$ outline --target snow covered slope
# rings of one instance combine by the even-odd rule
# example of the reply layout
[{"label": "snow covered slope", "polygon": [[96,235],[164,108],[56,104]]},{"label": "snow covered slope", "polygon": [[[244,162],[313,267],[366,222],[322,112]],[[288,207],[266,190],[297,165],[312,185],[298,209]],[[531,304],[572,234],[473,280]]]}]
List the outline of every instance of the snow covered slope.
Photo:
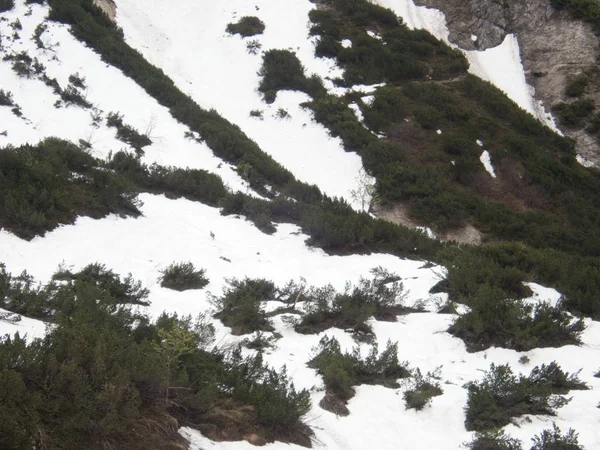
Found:
[{"label": "snow covered slope", "polygon": [[[194,315],[212,310],[204,291],[176,292],[162,288],[157,281],[160,271],[173,261],[188,261],[207,269],[208,291],[219,293],[228,277],[265,277],[279,284],[302,277],[315,287],[330,284],[339,289],[378,266],[399,274],[408,293],[407,304],[424,304],[426,312],[404,315],[396,322],[370,322],[379,343],[398,341],[400,359],[424,371],[438,371],[444,392],[422,411],[406,410],[402,397],[406,384],[395,390],[377,386],[360,386],[348,406],[352,414],[341,418],[317,406],[324,394],[322,378],[306,365],[322,336],[335,336],[346,350],[356,345],[350,334],[336,328],[314,335],[300,335],[280,315],[273,321],[281,337],[275,349],[265,353],[265,360],[277,369],[285,364],[297,387],[311,389],[313,406],[306,420],[316,433],[314,448],[332,450],[457,449],[473,435],[464,428],[467,382],[479,380],[491,364],[509,364],[527,374],[534,366],[556,360],[565,371],[578,372],[593,390],[572,392],[573,400],[554,417],[542,416],[521,417],[505,431],[526,441],[555,422],[562,428],[576,427],[582,444],[589,449],[600,448],[600,430],[596,413],[600,380],[594,377],[600,354],[600,324],[587,319],[582,346],[532,350],[526,353],[497,348],[469,354],[462,341],[445,332],[455,316],[435,313],[447,294],[428,294],[445,272],[443,267],[383,254],[332,256],[305,244],[307,238],[296,225],[279,224],[274,235],[264,234],[246,219],[220,215],[219,209],[186,200],[171,200],[159,195],[142,194],[141,218],[110,217],[100,220],[85,218],[27,242],[5,231],[0,231],[0,259],[13,274],[25,269],[43,284],[61,264],[77,270],[92,262],[102,262],[117,273],[131,274],[150,290],[148,312],[155,317],[163,311]],[[340,71],[327,60],[315,59],[313,44],[308,36],[307,15],[314,5],[308,0],[205,1],[183,0],[176,2],[119,0],[117,18],[128,42],[164,71],[201,106],[214,109],[239,127],[300,180],[316,184],[327,194],[348,198],[357,185],[362,167],[359,156],[344,151],[339,139],[331,138],[300,104],[308,98],[303,93],[281,92],[273,105],[267,107],[256,90],[261,57],[247,52],[246,40],[225,33],[226,24],[246,14],[258,14],[266,25],[265,34],[259,37],[263,49],[292,48],[310,73],[333,77]],[[0,88],[10,90],[24,117],[17,117],[7,106],[0,109],[0,146],[33,143],[49,135],[90,143],[94,154],[101,157],[127,146],[115,138],[115,130],[106,125],[106,114],[118,110],[133,127],[147,132],[154,143],[145,148],[144,162],[205,169],[219,175],[234,190],[249,191],[245,183],[229,165],[213,155],[207,145],[185,138],[186,127],[175,121],[167,111],[122,73],[102,62],[99,56],[73,38],[65,26],[51,23],[41,37],[46,48],[38,48],[31,36],[49,11],[46,6],[24,4],[22,0],[0,25],[2,37],[12,35],[11,22],[21,20],[20,39],[2,39],[5,54],[26,51],[44,65],[46,74],[66,87],[70,75],[77,73],[86,80],[85,98],[95,106],[87,109],[76,106],[53,107],[58,98],[38,76],[28,79],[16,76],[9,61],[0,61]],[[498,52],[470,56],[473,71],[494,81],[525,109],[536,112],[519,64],[515,42],[508,39]],[[445,26],[438,13],[417,9],[409,1],[380,1],[393,8],[412,26],[423,26],[443,38]],[[192,449],[245,450],[252,448],[247,442],[215,442],[186,427],[180,432],[191,441]],[[31,338],[42,335],[42,323],[25,319],[12,325],[0,320],[0,333],[27,332]],[[558,292],[532,283],[532,302],[556,302]],[[216,320],[218,345],[226,346],[241,341]],[[301,448],[275,442],[264,447],[273,450]],[[250,110],[263,110],[263,120],[250,116]],[[292,118],[282,119],[276,113],[282,107]]]}]

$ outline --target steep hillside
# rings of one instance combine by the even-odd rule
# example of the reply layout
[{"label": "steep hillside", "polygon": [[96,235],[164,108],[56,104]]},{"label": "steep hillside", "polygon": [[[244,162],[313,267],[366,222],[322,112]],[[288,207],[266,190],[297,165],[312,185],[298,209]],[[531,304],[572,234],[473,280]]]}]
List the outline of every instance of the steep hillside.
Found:
[{"label": "steep hillside", "polygon": [[[465,50],[486,49],[501,45],[507,36],[516,35],[528,81],[535,90],[535,97],[549,109],[554,108],[560,130],[577,141],[577,151],[588,161],[597,164],[600,158],[600,146],[594,108],[581,113],[583,117],[574,117],[571,110],[555,109],[560,103],[575,104],[583,98],[592,100],[596,106],[600,102],[597,58],[599,53],[599,41],[594,28],[598,6],[594,0],[574,2],[567,1],[541,0],[523,2],[510,0],[502,2],[490,1],[476,2],[425,0],[416,0],[416,4],[438,9],[444,12],[450,32],[448,39]],[[573,3],[573,13],[569,11]]]},{"label": "steep hillside", "polygon": [[[463,52],[447,44],[443,19],[437,12],[420,10],[410,1],[380,1],[382,6],[362,0],[200,1],[0,0],[0,449],[232,449],[269,448],[386,449],[597,448],[600,375],[600,179],[596,170],[577,165],[574,143],[558,134],[531,97],[514,40],[495,50]],[[458,245],[452,241],[470,231],[479,245]]]}]

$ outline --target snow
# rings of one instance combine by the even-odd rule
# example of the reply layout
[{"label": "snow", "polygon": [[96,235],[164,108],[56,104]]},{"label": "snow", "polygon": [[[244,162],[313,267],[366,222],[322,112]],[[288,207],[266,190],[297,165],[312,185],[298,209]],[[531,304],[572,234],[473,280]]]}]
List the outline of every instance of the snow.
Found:
[{"label": "snow", "polygon": [[341,44],[343,48],[351,48],[352,46],[352,41],[349,39],[345,39],[341,41]]},{"label": "snow", "polygon": [[28,341],[38,338],[42,338],[45,334],[46,330],[46,325],[44,322],[19,315],[10,313],[0,307],[0,316],[7,313],[11,315],[12,320],[4,320],[0,317],[0,339],[7,335],[14,335],[19,332],[20,337],[24,338]]},{"label": "snow", "polygon": [[581,165],[588,168],[595,167],[597,167],[597,164],[591,161],[590,161],[581,155],[577,153],[576,158],[577,162]]},{"label": "snow", "polygon": [[481,155],[480,157],[480,161],[481,161],[485,169],[492,177],[492,178],[496,178],[496,175],[493,167],[491,161],[490,155],[488,151],[484,150]]},{"label": "snow", "polygon": [[[469,72],[495,85],[523,109],[533,115],[546,125],[556,131],[557,129],[551,115],[545,111],[541,103],[534,99],[534,89],[527,83],[520,55],[518,40],[513,34],[508,34],[499,46],[481,51],[466,51],[461,49],[470,63]],[[449,41],[449,32],[444,14],[438,10],[415,5],[413,0],[376,0],[374,2],[395,11],[411,29],[425,29],[437,38],[458,49],[458,47]]]},{"label": "snow", "polygon": [[474,43],[475,42],[478,40],[478,36],[477,36],[473,34],[471,35],[471,39]]}]

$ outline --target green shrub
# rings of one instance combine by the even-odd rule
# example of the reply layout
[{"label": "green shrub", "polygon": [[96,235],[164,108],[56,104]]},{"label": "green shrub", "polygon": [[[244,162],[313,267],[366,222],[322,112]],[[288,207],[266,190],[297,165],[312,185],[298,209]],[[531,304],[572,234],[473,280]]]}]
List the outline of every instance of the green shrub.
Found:
[{"label": "green shrub", "polygon": [[570,97],[580,97],[584,93],[587,86],[589,82],[588,77],[584,74],[580,74],[571,79],[567,85],[565,90],[565,94]]},{"label": "green shrub", "polygon": [[137,216],[139,212],[136,205],[135,195],[131,186],[121,178],[104,168],[104,164],[73,144],[54,138],[49,138],[34,146],[26,145],[16,148],[8,147],[0,151],[0,190],[4,193],[0,200],[0,225],[22,238],[30,239],[56,227],[60,224],[74,222],[77,216],[88,216],[94,218],[100,218],[112,213]]},{"label": "green shrub", "polygon": [[178,291],[183,291],[191,289],[201,289],[207,285],[209,281],[205,276],[205,270],[203,269],[196,270],[195,266],[190,262],[177,263],[173,262],[164,269],[160,271],[161,275],[159,279],[161,286]]},{"label": "green shrub", "polygon": [[470,450],[522,450],[522,444],[518,439],[512,438],[501,431],[493,431],[489,432],[477,432],[472,440],[464,445]]},{"label": "green shrub", "polygon": [[228,285],[223,289],[223,293],[221,297],[212,297],[212,302],[217,310],[215,317],[220,319],[224,325],[232,328],[232,333],[238,335],[247,334],[259,331],[273,331],[273,328],[264,310],[262,303],[269,300],[273,300],[276,295],[276,288],[273,283],[264,279],[252,279],[246,278],[242,280],[232,279],[227,280]]},{"label": "green shrub", "polygon": [[265,24],[258,17],[252,16],[244,16],[236,23],[231,23],[227,25],[226,31],[231,34],[239,34],[243,37],[248,37],[264,33],[265,28]]},{"label": "green shrub", "polygon": [[545,430],[538,436],[534,436],[531,450],[585,450],[578,442],[578,434],[572,429],[570,429],[563,435],[559,427],[553,424],[553,430]]},{"label": "green shrub", "polygon": [[[202,349],[212,340],[214,330],[201,318],[161,315],[154,324],[115,297],[114,283],[96,277],[101,272],[112,280],[121,278],[106,271],[84,271],[66,276],[64,271],[54,277],[62,283],[50,283],[58,301],[73,306],[69,311],[52,316],[55,323],[42,340],[32,340],[28,345],[19,336],[0,339],[0,379],[5,387],[0,394],[0,424],[2,448],[27,449],[40,439],[50,448],[73,450],[81,448],[81,442],[102,443],[101,447],[137,449],[156,447],[156,440],[177,442],[176,428],[171,432],[175,416],[183,426],[193,426],[209,434],[212,429],[226,429],[230,414],[235,412],[239,438],[251,431],[270,442],[277,439],[309,446],[312,431],[300,421],[311,407],[309,392],[296,390],[284,371],[278,372],[266,366],[260,357],[242,358],[239,352],[230,355]],[[162,430],[157,434],[143,426],[149,421]],[[139,435],[132,430],[145,430]]]},{"label": "green shrub", "polygon": [[14,6],[14,0],[0,0],[0,13],[2,12],[6,12],[12,10]]},{"label": "green shrub", "polygon": [[580,335],[585,327],[582,319],[574,319],[567,313],[562,305],[552,307],[546,304],[539,304],[534,307],[524,304],[520,300],[506,299],[506,293],[498,288],[483,285],[479,289],[477,295],[469,301],[471,310],[465,314],[457,318],[448,331],[465,342],[468,351],[481,351],[493,346],[514,349],[518,351],[525,351],[539,347],[557,347],[565,345],[578,345],[580,341]]},{"label": "green shrub", "polygon": [[258,90],[262,92],[267,103],[273,103],[279,90],[295,90],[305,92],[314,97],[318,97],[324,94],[325,90],[319,77],[315,76],[307,78],[305,74],[305,69],[293,51],[273,49],[263,53],[263,64],[258,74],[262,78]]},{"label": "green shrub", "polygon": [[137,154],[143,154],[143,147],[153,144],[152,141],[147,134],[142,134],[130,125],[124,124],[123,120],[123,116],[118,113],[112,112],[107,115],[107,126],[117,128],[117,139],[118,139],[134,148]]},{"label": "green shrub", "polygon": [[469,384],[465,425],[468,431],[485,431],[502,427],[510,423],[510,419],[524,414],[534,414],[555,415],[555,409],[564,406],[569,400],[562,396],[551,396],[555,390],[552,380],[538,376],[540,371],[546,371],[549,366],[543,366],[536,372],[537,367],[528,378],[523,375],[515,376],[509,365],[503,365],[497,366],[493,363],[481,382]]},{"label": "green shrub", "polygon": [[14,106],[14,102],[12,94],[12,92],[0,89],[0,106]]},{"label": "green shrub", "polygon": [[429,373],[425,376],[422,375],[420,370],[416,369],[412,374],[411,387],[404,392],[403,396],[405,403],[407,409],[414,409],[420,411],[429,404],[434,396],[439,396],[443,394],[443,390],[441,388],[439,383],[432,374]]},{"label": "green shrub", "polygon": [[411,372],[404,365],[399,363],[397,352],[397,343],[388,342],[385,350],[379,354],[377,344],[373,345],[367,357],[361,356],[359,347],[355,347],[351,353],[342,353],[339,343],[336,339],[325,336],[320,340],[319,346],[316,350],[317,354],[309,361],[308,366],[317,370],[318,374],[322,376],[328,394],[333,395],[345,405],[349,399],[353,397],[355,392],[353,386],[364,384],[379,385],[390,388],[398,388],[397,379],[409,377]]},{"label": "green shrub", "polygon": [[303,293],[305,300],[304,315],[300,321],[295,327],[296,331],[302,333],[317,333],[329,328],[334,327],[351,330],[360,335],[369,335],[373,332],[366,322],[372,316],[379,320],[396,320],[396,315],[409,310],[402,305],[406,296],[403,285],[397,276],[380,267],[372,269],[373,279],[368,279],[361,277],[354,287],[348,282],[343,292],[339,293],[330,285],[323,288],[309,289]]},{"label": "green shrub", "polygon": [[563,125],[578,128],[582,126],[583,120],[591,115],[595,108],[594,101],[591,99],[586,98],[584,99],[577,100],[571,103],[564,103],[562,102],[557,104],[552,107],[552,112],[558,115],[559,122]]},{"label": "green shrub", "polygon": [[600,36],[600,7],[596,1],[592,0],[551,0],[551,5],[557,9],[567,9],[574,19],[582,20],[591,24],[596,34]]}]

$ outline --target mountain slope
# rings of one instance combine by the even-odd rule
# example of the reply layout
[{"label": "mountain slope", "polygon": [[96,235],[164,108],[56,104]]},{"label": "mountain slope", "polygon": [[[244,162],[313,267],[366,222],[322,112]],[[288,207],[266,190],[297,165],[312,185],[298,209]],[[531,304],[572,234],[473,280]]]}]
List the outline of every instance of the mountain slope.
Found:
[{"label": "mountain slope", "polygon": [[[71,281],[76,294],[69,291],[71,275],[98,261],[123,279],[128,272],[149,292],[131,311],[149,315],[147,329],[142,318],[124,328],[153,349],[165,343],[157,333],[173,330],[160,321],[161,312],[204,315],[213,328],[217,355],[242,343],[242,355],[252,357],[263,338],[275,345],[260,352],[265,363],[280,371],[284,364],[296,388],[309,390],[311,403],[303,420],[314,432],[312,447],[333,449],[404,448],[456,449],[475,436],[464,423],[473,384],[482,381],[491,364],[512,366],[515,373],[529,374],[535,366],[556,361],[565,372],[576,373],[592,390],[570,390],[571,401],[551,415],[519,415],[502,430],[526,443],[553,423],[565,430],[575,427],[581,444],[589,449],[600,445],[597,423],[598,345],[600,338],[596,300],[588,303],[579,345],[537,345],[557,330],[553,326],[566,317],[561,329],[578,321],[561,306],[559,291],[523,280],[549,280],[569,289],[570,310],[576,313],[585,286],[594,298],[594,249],[557,252],[558,244],[541,242],[536,250],[523,245],[517,227],[505,239],[517,244],[491,243],[475,248],[443,244],[371,217],[367,212],[374,180],[360,175],[366,160],[362,147],[349,153],[347,130],[359,128],[384,149],[393,131],[372,129],[374,109],[390,90],[417,93],[417,97],[401,97],[407,108],[422,107],[421,86],[450,98],[463,99],[460,87],[487,86],[465,75],[461,57],[428,36],[400,29],[409,42],[427,42],[443,55],[426,63],[437,69],[449,61],[459,61],[457,80],[444,77],[396,83],[386,80],[364,86],[334,79],[348,74],[341,60],[314,56],[318,37],[309,35],[314,5],[307,1],[209,4],[150,2],[143,8],[127,0],[117,2],[117,24],[122,27],[125,41],[162,70],[204,111],[215,109],[200,119],[195,107],[181,114],[176,103],[165,107],[164,86],[152,86],[129,66],[122,71],[104,62],[112,55],[94,52],[72,36],[86,37],[90,46],[113,34],[95,36],[84,25],[112,26],[85,0],[81,11],[68,9],[77,3],[54,0],[48,5],[17,3],[0,21],[3,59],[0,63],[0,88],[11,93],[23,116],[15,115],[14,105],[0,107],[0,146],[12,145],[23,155],[44,138],[56,137],[71,141],[102,163],[96,168],[120,179],[137,198],[138,218],[109,214],[99,220],[83,216],[27,241],[4,229],[0,234],[1,261],[13,275],[27,269],[33,285],[7,286],[6,277],[0,278],[1,307],[36,306],[35,285],[65,293],[63,298],[48,297],[56,309],[40,317],[56,324],[55,340],[85,317],[87,291],[94,305],[117,295],[94,278]],[[188,377],[199,365],[190,352],[178,354],[176,368],[167,365],[167,382],[176,380],[181,385],[159,385],[169,407],[159,406],[187,425],[178,431],[195,448],[239,449],[269,440],[268,449],[299,447],[282,441],[285,433],[268,434],[265,427],[235,432],[236,417],[252,416],[259,403],[230,406],[229,388],[224,372],[213,386],[226,399],[194,422],[176,409],[188,390],[198,389],[198,382]],[[336,338],[343,352],[357,346],[364,357],[372,350],[368,339],[375,339],[383,351],[386,341],[398,342],[398,359],[407,362],[414,376],[386,386],[370,380],[352,387],[356,394],[348,400],[349,416],[339,416],[319,405],[332,386],[310,362],[324,337]],[[326,94],[281,90],[270,105],[259,90],[263,57],[248,52],[247,42],[257,38],[265,51],[292,48],[309,74],[321,75]],[[279,287],[266,296],[253,298],[267,315],[273,328],[244,335],[214,314],[230,278],[270,279]],[[548,304],[547,317],[532,308],[499,318],[504,337],[484,343],[481,351],[448,332],[459,318],[481,313],[487,285],[502,288],[491,314],[476,317],[481,339],[491,320],[519,295],[518,305]],[[202,188],[191,181],[191,172],[182,173],[174,190],[159,187],[149,191],[137,177],[140,163],[205,170],[220,177],[231,190],[219,195],[217,205],[203,203]],[[161,276],[171,262],[190,261],[210,280],[204,290],[175,291],[161,286]],[[376,267],[387,271],[383,281],[369,283],[378,298],[394,287],[400,290],[387,321],[367,307],[354,287]],[[415,388],[417,368],[444,391],[421,410],[406,408],[404,393]],[[317,309],[333,308],[333,315],[368,312],[343,327],[318,322],[313,333],[300,333],[298,326]],[[265,23],[265,34],[244,39],[226,33],[226,26],[246,15],[256,15]],[[453,124],[440,118],[442,130],[413,127],[415,145],[403,147],[414,167],[428,163],[410,159],[413,147],[443,137]],[[71,415],[52,417],[52,405],[46,398],[47,416],[39,419],[32,439],[47,436]],[[314,105],[343,106],[349,126],[332,137],[339,122],[319,120],[323,111]],[[42,336],[40,323],[6,321],[0,309],[0,331],[10,333],[36,329],[28,338]],[[6,339],[0,349],[0,374],[16,373],[35,379],[31,372],[5,358]],[[3,182],[18,174],[29,174],[39,161],[2,166]],[[85,443],[86,448],[131,448],[129,442],[107,438]],[[206,124],[225,126],[238,141],[216,140]],[[344,49],[358,47],[363,31],[348,24],[352,36],[339,42]],[[111,352],[97,347],[92,371],[102,372]],[[159,446],[155,433],[139,434],[137,446]],[[541,144],[560,139],[535,122]],[[342,296],[334,298],[309,288],[329,285]],[[131,419],[120,410],[114,416],[98,408],[105,421]],[[491,178],[490,167],[477,160],[477,174]],[[146,386],[132,382],[142,399],[152,398]],[[120,303],[109,306],[107,316],[120,319]],[[323,197],[321,193],[347,199],[352,207]],[[238,160],[226,151],[247,144]],[[500,178],[503,170],[492,152],[491,163]],[[390,126],[414,127],[399,116]],[[22,61],[32,74],[16,76]],[[50,13],[73,26],[45,20]],[[591,178],[595,175],[577,167],[572,173]],[[478,157],[485,151],[469,135]],[[549,170],[564,168],[552,157]],[[479,115],[480,98],[469,99]],[[61,148],[70,148],[66,141],[52,141]],[[75,183],[82,175],[75,172],[68,178]],[[502,97],[511,112],[519,109]],[[508,117],[502,131],[515,124]],[[282,288],[290,279],[296,283],[287,290]],[[223,421],[211,429],[215,415]],[[262,119],[249,113],[261,109]],[[120,123],[110,112],[123,114]],[[60,277],[50,281],[60,265]],[[67,361],[85,371],[88,366]],[[237,362],[230,369],[249,367]],[[573,281],[578,271],[586,278]],[[55,388],[51,376],[46,387]],[[60,448],[54,440],[48,448]]]}]

